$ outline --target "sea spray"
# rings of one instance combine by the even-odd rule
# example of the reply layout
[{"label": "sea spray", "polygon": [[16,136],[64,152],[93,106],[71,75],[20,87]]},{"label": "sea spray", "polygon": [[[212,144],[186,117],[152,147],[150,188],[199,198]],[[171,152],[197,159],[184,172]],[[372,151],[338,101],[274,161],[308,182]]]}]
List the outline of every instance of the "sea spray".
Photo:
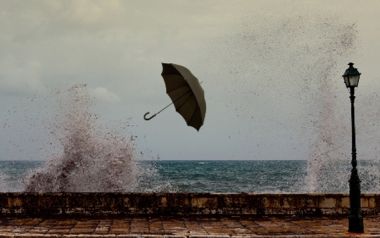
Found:
[{"label": "sea spray", "polygon": [[7,191],[9,186],[8,185],[8,181],[7,181],[9,176],[8,176],[2,172],[0,170],[0,192]]},{"label": "sea spray", "polygon": [[135,151],[133,141],[129,138],[102,131],[96,127],[96,114],[90,112],[90,107],[92,101],[87,91],[86,85],[76,85],[65,91],[61,91],[57,93],[59,99],[59,109],[60,113],[57,114],[53,125],[51,129],[51,134],[56,136],[61,146],[61,152],[59,152],[42,167],[29,173],[25,180],[25,191],[30,192],[124,192],[136,190],[139,172],[135,161],[137,153]]},{"label": "sea spray", "polygon": [[[309,16],[305,14],[300,16],[269,18],[264,20],[247,18],[246,22],[227,41],[228,57],[223,57],[226,65],[230,66],[230,74],[233,81],[226,92],[232,100],[228,105],[240,120],[251,120],[247,124],[252,126],[244,129],[250,136],[249,144],[244,147],[253,148],[249,152],[253,159],[266,159],[270,158],[287,159],[308,159],[307,172],[303,184],[296,184],[295,189],[300,192],[343,192],[347,190],[350,161],[349,144],[350,134],[348,93],[344,98],[345,89],[341,75],[345,69],[345,64],[351,59],[351,55],[355,50],[358,32],[355,24],[335,17],[315,16]],[[291,148],[303,157],[294,158]],[[363,114],[374,114],[372,108]],[[368,148],[372,155],[376,151],[372,148]],[[257,139],[252,141],[251,135],[256,135]],[[369,134],[374,135],[374,129]],[[275,146],[277,150],[271,150]]]}]

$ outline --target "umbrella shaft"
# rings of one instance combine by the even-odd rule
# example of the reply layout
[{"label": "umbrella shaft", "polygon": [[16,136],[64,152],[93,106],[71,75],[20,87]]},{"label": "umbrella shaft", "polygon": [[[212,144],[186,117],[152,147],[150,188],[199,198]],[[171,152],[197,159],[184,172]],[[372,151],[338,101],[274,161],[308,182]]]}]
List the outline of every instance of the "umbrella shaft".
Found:
[{"label": "umbrella shaft", "polygon": [[182,95],[174,100],[174,101],[167,105],[163,108],[151,116],[148,117],[149,112],[148,112],[144,114],[144,118],[145,120],[149,120],[153,118],[160,113],[166,109],[174,103],[182,98],[186,95],[190,95],[188,94],[192,92],[190,91],[188,91]]},{"label": "umbrella shaft", "polygon": [[187,91],[187,92],[177,98],[172,102],[160,110],[155,114],[158,114],[160,113],[176,102],[182,98],[187,95],[190,95],[188,94],[192,92],[191,91]]}]

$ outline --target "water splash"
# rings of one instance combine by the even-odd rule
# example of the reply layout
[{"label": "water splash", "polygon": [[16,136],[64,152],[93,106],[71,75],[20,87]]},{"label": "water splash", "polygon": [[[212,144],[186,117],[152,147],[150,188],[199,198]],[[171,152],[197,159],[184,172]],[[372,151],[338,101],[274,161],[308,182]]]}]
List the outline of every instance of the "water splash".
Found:
[{"label": "water splash", "polygon": [[[345,65],[355,52],[358,33],[357,27],[354,23],[334,17],[299,15],[301,16],[270,18],[258,23],[249,19],[223,43],[228,50],[223,58],[224,64],[231,66],[228,73],[234,80],[226,91],[231,99],[227,105],[243,125],[253,125],[243,129],[248,136],[245,141],[241,139],[242,148],[239,153],[245,152],[254,159],[276,158],[281,159],[308,159],[307,172],[303,186],[296,185],[296,192],[347,192],[350,169],[350,137],[349,104],[348,94],[344,90],[343,80],[338,80],[345,69]],[[379,191],[380,176],[377,171],[379,148],[374,141],[378,137],[379,125],[375,125],[378,120],[380,110],[374,105],[378,98],[377,94],[360,95],[362,109],[360,113],[362,121],[358,133],[361,158],[372,164],[361,168],[359,163],[359,172],[363,178],[363,185],[367,192]],[[303,157],[293,158],[291,148]],[[371,172],[372,176],[367,176],[366,171]],[[237,138],[243,136],[240,132]],[[285,150],[281,155],[280,150]],[[273,150],[275,144],[277,149]]]},{"label": "water splash", "polygon": [[0,192],[5,191],[7,191],[9,187],[8,185],[8,181],[7,181],[9,177],[10,176],[8,176],[0,171]]},{"label": "water splash", "polygon": [[54,124],[51,129],[51,134],[56,136],[63,150],[56,155],[41,168],[33,171],[24,179],[25,185],[25,191],[30,192],[120,192],[133,191],[137,186],[139,172],[136,163],[136,154],[133,141],[129,138],[119,136],[108,132],[104,132],[96,127],[96,123],[97,115],[90,112],[90,108],[92,100],[87,92],[86,85],[76,85],[68,90],[57,92],[59,100],[59,109],[63,112],[57,114]]}]

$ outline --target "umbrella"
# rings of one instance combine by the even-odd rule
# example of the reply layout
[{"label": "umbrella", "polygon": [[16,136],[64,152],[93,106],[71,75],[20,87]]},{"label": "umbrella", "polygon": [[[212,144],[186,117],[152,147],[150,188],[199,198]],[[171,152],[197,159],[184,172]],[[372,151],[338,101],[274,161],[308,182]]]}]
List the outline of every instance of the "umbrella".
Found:
[{"label": "umbrella", "polygon": [[203,124],[205,116],[206,110],[206,105],[204,97],[204,92],[198,80],[188,69],[183,66],[175,64],[169,63],[162,63],[163,69],[161,74],[164,80],[167,94],[168,94],[172,101],[173,102],[169,104],[156,113],[149,117],[148,116],[149,112],[144,114],[144,119],[149,120],[156,116],[171,105],[174,104],[176,111],[183,117],[186,122],[188,126],[192,126],[199,131],[200,128]]}]

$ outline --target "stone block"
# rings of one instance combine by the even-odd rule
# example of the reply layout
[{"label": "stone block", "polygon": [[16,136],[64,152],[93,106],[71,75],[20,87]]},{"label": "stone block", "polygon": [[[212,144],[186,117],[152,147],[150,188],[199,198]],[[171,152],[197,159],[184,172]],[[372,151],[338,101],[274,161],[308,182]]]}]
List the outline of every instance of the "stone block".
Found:
[{"label": "stone block", "polygon": [[365,196],[361,197],[361,207],[364,208],[368,208],[369,206],[369,198],[367,197],[363,197]]},{"label": "stone block", "polygon": [[369,209],[373,209],[376,208],[376,201],[374,197],[369,197],[368,200],[368,207]]},{"label": "stone block", "polygon": [[350,201],[348,196],[344,197],[341,199],[341,207],[346,209],[350,207]]},{"label": "stone block", "polygon": [[320,208],[324,209],[328,208],[332,209],[336,208],[337,200],[336,198],[328,197],[321,197],[319,201],[319,204]]}]

